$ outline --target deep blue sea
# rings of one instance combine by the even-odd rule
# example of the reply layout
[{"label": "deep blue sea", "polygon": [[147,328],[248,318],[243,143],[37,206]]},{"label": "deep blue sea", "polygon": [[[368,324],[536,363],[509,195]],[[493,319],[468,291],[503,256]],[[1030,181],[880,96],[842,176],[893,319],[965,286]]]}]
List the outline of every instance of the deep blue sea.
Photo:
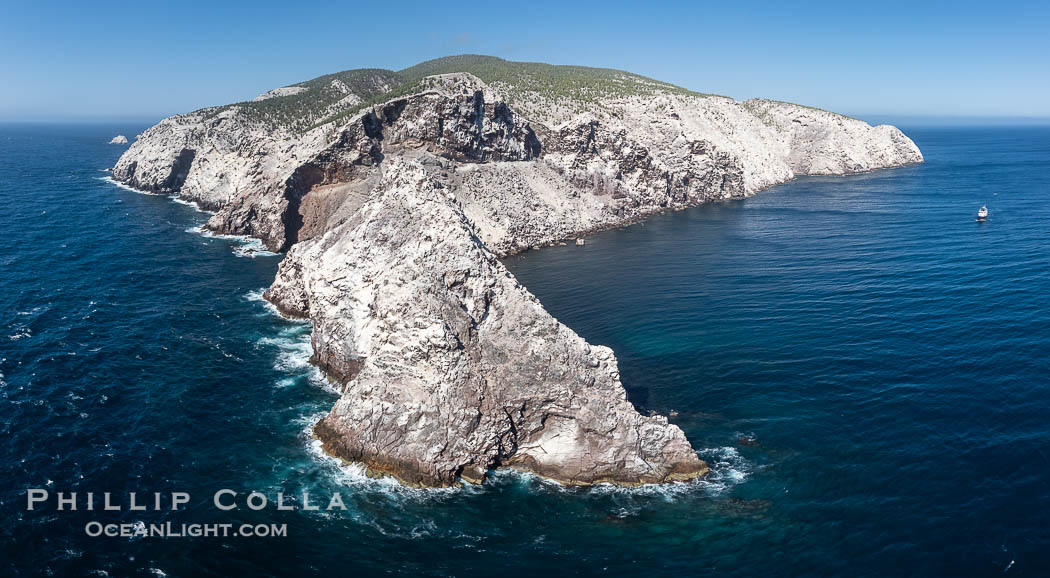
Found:
[{"label": "deep blue sea", "polygon": [[[308,326],[279,318],[260,298],[281,257],[251,252],[242,240],[199,235],[207,215],[165,197],[139,194],[102,180],[124,148],[105,144],[116,133],[135,135],[145,126],[2,125],[0,134],[0,350],[0,574],[114,576],[371,575],[924,576],[1048,576],[1050,566],[1050,128],[904,128],[923,150],[927,164],[848,177],[802,178],[744,201],[710,204],[593,236],[582,246],[551,247],[507,259],[508,266],[559,318],[587,339],[614,348],[631,400],[643,410],[670,413],[714,471],[704,482],[654,489],[565,489],[519,474],[501,474],[484,487],[425,492],[369,479],[318,454],[308,428],[336,399],[309,364]],[[88,537],[84,526],[91,523],[286,523],[286,537]],[[26,510],[27,488],[114,494],[123,511]],[[344,496],[346,512],[248,510],[242,496],[251,492]],[[190,492],[192,501],[180,511],[127,512],[127,493]],[[212,494],[223,487],[240,492],[238,509],[225,513],[212,507]],[[975,211],[986,202],[991,220],[975,223]]]}]

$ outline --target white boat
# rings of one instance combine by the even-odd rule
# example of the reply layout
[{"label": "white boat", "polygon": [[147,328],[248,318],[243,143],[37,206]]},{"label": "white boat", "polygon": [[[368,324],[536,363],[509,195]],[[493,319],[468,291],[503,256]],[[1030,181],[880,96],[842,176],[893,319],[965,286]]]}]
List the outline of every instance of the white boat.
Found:
[{"label": "white boat", "polygon": [[986,220],[989,214],[989,212],[986,206],[982,206],[979,210],[977,214],[977,220],[982,221]]}]

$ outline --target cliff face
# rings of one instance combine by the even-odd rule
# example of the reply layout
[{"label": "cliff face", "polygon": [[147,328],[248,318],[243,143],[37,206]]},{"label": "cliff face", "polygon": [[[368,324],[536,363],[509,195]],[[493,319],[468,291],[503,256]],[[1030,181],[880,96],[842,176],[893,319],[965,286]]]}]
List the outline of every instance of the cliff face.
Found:
[{"label": "cliff face", "polygon": [[343,396],[315,429],[326,450],[339,457],[367,464],[373,471],[389,473],[410,484],[449,485],[458,477],[479,482],[491,467],[518,467],[570,483],[605,481],[632,484],[696,477],[706,470],[681,431],[661,417],[642,417],[626,399],[611,349],[592,346],[550,316],[512,276],[477,237],[449,187],[452,163],[418,151],[386,158],[373,196],[348,220],[323,236],[293,246],[267,297],[284,310],[314,319],[314,360],[344,384]]},{"label": "cliff face", "polygon": [[[218,212],[207,226],[222,232],[259,236],[271,249],[289,249],[267,297],[285,312],[312,320],[314,360],[344,387],[342,398],[314,430],[329,452],[416,485],[447,485],[459,478],[479,482],[490,467],[516,467],[569,483],[648,483],[696,477],[707,471],[679,429],[659,417],[641,417],[626,399],[610,349],[590,345],[552,318],[495,257],[712,200],[743,197],[799,174],[843,174],[923,161],[920,151],[898,130],[796,105],[763,100],[742,102],[693,93],[623,73],[585,69],[583,89],[553,95],[539,89],[577,77],[505,63],[517,76],[477,69],[493,76],[486,82],[466,72],[410,77],[410,70],[442,71],[459,62],[434,61],[402,72],[403,88],[383,95],[393,81],[381,71],[355,71],[340,87],[328,78],[268,92],[257,101],[165,119],[132,145],[114,168],[114,178],[139,189],[177,194]],[[295,105],[294,122],[273,123],[288,114],[286,101]]]}]

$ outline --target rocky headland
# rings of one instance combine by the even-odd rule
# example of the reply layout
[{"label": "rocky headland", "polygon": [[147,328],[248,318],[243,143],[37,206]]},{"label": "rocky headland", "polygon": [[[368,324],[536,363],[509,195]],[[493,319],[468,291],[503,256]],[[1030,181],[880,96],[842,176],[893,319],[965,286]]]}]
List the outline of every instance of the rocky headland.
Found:
[{"label": "rocky headland", "polygon": [[113,167],[113,179],[141,190],[175,195],[216,212],[206,226],[216,232],[255,236],[273,250],[287,252],[266,298],[286,314],[311,320],[314,360],[339,387],[343,395],[314,429],[327,452],[413,485],[438,486],[481,481],[492,468],[511,467],[570,484],[616,483],[629,485],[691,479],[708,471],[680,429],[661,416],[642,416],[627,399],[611,349],[589,344],[551,316],[497,258],[713,200],[742,198],[799,175],[839,175],[923,162],[917,146],[898,130],[803,106],[759,99],[743,101],[698,93],[621,71],[510,62],[488,57],[463,56],[433,60],[399,72],[371,69],[348,71],[269,91],[254,100],[170,117],[143,133]]}]

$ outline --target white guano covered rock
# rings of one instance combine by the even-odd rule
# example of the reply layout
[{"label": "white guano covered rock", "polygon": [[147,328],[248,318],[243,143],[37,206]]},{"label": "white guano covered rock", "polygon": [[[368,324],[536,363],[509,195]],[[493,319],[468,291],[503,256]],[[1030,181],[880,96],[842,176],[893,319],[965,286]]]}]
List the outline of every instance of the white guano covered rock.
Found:
[{"label": "white guano covered rock", "polygon": [[441,163],[390,157],[373,195],[350,220],[322,236],[293,246],[266,297],[286,311],[308,315],[314,324],[315,360],[343,383],[343,395],[314,431],[330,453],[415,485],[451,485],[459,478],[479,482],[491,467],[515,467],[571,484],[606,482],[636,484],[693,478],[707,471],[680,430],[661,417],[641,417],[625,396],[612,350],[587,343],[549,315],[476,236],[442,175]]}]

